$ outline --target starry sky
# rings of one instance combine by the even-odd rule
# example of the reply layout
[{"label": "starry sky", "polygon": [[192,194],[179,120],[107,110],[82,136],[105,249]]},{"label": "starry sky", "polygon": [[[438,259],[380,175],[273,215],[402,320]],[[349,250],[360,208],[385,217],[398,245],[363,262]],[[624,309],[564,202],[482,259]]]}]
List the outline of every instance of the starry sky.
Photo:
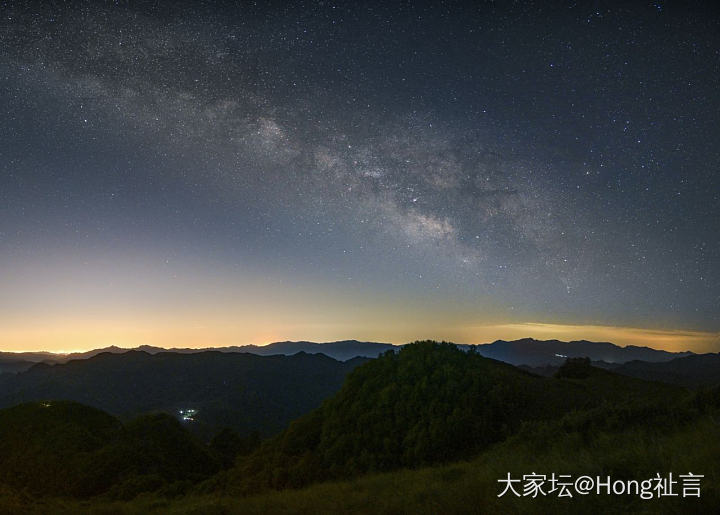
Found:
[{"label": "starry sky", "polygon": [[675,350],[720,351],[720,17],[711,3],[657,2],[59,2],[0,1],[0,349],[78,350],[111,345],[211,346],[267,343],[283,339],[330,340],[352,338],[400,343],[425,337],[469,343],[524,337],[603,340]]}]

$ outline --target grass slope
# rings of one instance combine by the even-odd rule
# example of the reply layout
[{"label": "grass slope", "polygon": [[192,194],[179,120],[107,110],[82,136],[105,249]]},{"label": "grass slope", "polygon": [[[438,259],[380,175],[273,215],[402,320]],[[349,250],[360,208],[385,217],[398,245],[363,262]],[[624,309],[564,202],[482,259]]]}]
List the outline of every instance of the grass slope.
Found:
[{"label": "grass slope", "polygon": [[[489,449],[472,461],[364,476],[353,480],[317,484],[303,489],[276,491],[243,498],[213,495],[180,497],[173,499],[144,495],[128,503],[94,501],[90,502],[54,501],[29,506],[21,499],[8,494],[0,497],[0,505],[10,512],[14,506],[18,513],[64,513],[131,514],[154,513],[199,514],[284,514],[365,513],[393,514],[515,513],[541,514],[565,511],[576,513],[716,513],[720,503],[720,426],[706,414],[682,424],[667,432],[639,429],[596,432],[589,442],[579,431],[552,424],[531,425],[518,435]],[[498,497],[498,480],[509,472],[516,476],[532,472],[547,473],[552,471],[574,475],[596,475],[639,479],[654,476],[657,471],[681,473],[691,471],[704,474],[701,498],[667,498],[643,500],[633,496],[590,496],[561,499],[552,496],[537,498]],[[703,442],[702,447],[692,442]]]}]

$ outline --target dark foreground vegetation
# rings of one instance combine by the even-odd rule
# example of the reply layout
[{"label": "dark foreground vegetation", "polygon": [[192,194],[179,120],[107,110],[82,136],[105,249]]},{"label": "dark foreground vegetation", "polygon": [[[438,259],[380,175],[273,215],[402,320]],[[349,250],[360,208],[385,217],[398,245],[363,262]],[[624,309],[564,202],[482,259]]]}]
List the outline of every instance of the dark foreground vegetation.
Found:
[{"label": "dark foreground vegetation", "polygon": [[[183,513],[327,513],[335,512],[426,513],[546,513],[562,509],[573,512],[714,513],[720,506],[720,389],[694,390],[622,376],[590,366],[589,360],[571,359],[551,378],[539,377],[506,364],[461,351],[451,345],[422,341],[364,364],[350,373],[340,391],[314,410],[291,423],[284,431],[262,442],[226,430],[207,444],[187,432],[176,420],[165,415],[149,415],[125,423],[93,408],[55,401],[27,404],[0,411],[0,507],[10,512]],[[636,496],[587,496],[570,499],[497,497],[499,478],[536,472],[641,479],[671,472],[681,475],[690,471],[704,475],[701,499],[666,498],[643,500]]]},{"label": "dark foreground vegetation", "polygon": [[126,420],[148,413],[159,412],[177,415],[179,410],[194,409],[193,423],[186,426],[202,439],[208,439],[226,426],[246,437],[256,430],[265,436],[280,432],[292,420],[319,406],[321,402],[339,390],[348,372],[368,359],[360,358],[340,362],[321,354],[307,354],[260,356],[244,353],[226,353],[211,351],[189,354],[169,352],[148,353],[143,351],[131,351],[120,354],[106,353],[54,365],[40,363],[19,374],[0,374],[0,408],[10,407],[21,403],[57,399],[71,400],[94,407]]}]

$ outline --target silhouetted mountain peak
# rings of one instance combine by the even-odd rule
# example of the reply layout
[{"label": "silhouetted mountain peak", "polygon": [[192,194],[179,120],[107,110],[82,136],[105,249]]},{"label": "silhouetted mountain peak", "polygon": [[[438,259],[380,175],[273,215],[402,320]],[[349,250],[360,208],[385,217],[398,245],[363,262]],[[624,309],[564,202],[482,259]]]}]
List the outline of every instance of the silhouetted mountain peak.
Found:
[{"label": "silhouetted mountain peak", "polygon": [[633,345],[622,347],[609,342],[593,342],[585,340],[580,340],[567,342],[556,340],[538,340],[531,338],[523,338],[512,341],[498,340],[492,343],[476,345],[476,349],[481,355],[510,363],[516,365],[526,365],[536,367],[548,365],[561,366],[567,358],[589,357],[593,361],[603,361],[609,363],[624,363],[635,359],[652,362],[667,361],[675,358],[692,354],[688,352],[676,353]]}]

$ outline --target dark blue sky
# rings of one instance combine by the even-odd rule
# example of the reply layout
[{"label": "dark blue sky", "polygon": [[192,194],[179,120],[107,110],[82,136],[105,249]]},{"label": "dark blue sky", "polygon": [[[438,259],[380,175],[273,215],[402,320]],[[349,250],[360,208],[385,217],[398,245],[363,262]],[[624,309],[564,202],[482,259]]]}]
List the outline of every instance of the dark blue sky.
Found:
[{"label": "dark blue sky", "polygon": [[[717,344],[720,327],[720,97],[720,17],[710,3],[688,7],[680,2],[466,2],[317,2],[261,4],[225,2],[10,2],[0,2],[0,257],[3,294],[0,303],[11,346],[73,346],[92,341],[115,323],[120,344],[156,342],[163,330],[151,320],[153,312],[168,325],[195,315],[207,332],[204,341],[242,343],[274,337],[371,337],[393,341],[430,336],[477,343],[491,334],[482,327],[535,323],[560,328],[606,326],[703,334],[703,343]],[[28,320],[44,320],[51,329],[22,336]],[[83,323],[98,330],[82,337]]]}]

